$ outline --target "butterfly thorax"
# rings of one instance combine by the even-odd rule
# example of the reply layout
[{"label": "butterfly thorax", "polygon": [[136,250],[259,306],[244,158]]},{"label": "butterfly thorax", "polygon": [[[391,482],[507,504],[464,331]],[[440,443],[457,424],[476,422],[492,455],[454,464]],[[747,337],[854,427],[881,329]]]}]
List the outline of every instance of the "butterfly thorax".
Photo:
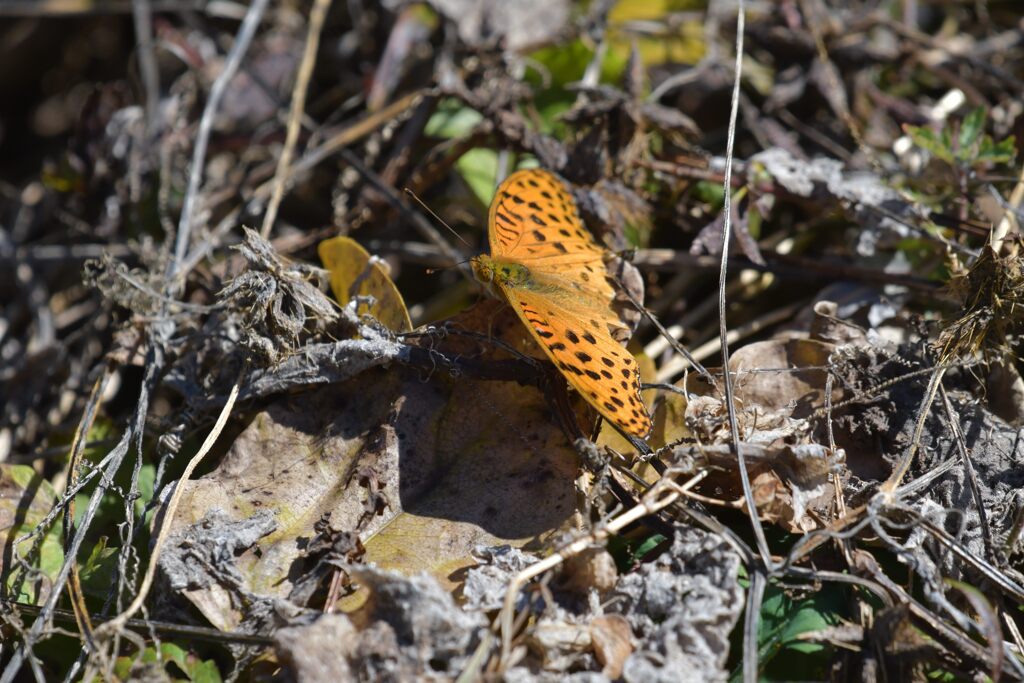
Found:
[{"label": "butterfly thorax", "polygon": [[475,278],[484,285],[491,286],[498,284],[514,288],[528,286],[532,279],[531,273],[529,268],[521,264],[501,259],[496,259],[484,253],[471,259],[471,265]]}]

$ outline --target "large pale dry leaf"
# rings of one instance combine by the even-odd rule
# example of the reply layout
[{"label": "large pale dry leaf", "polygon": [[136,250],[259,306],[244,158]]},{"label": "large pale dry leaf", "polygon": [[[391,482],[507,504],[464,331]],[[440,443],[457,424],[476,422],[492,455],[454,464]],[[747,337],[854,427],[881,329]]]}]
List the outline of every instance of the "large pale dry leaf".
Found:
[{"label": "large pale dry leaf", "polygon": [[789,410],[794,417],[805,417],[808,412],[824,405],[824,390],[827,374],[824,368],[833,349],[833,345],[809,339],[793,339],[785,340],[773,339],[749,344],[737,350],[730,359],[730,364],[735,377],[734,383],[737,399],[748,409]]},{"label": "large pale dry leaf", "polygon": [[[448,403],[439,411],[436,437],[424,446],[435,458],[429,479],[423,482],[413,505],[403,503],[404,514],[395,517],[383,530],[366,541],[366,560],[405,571],[428,570],[450,585],[461,580],[460,572],[475,563],[469,552],[477,545],[498,545],[504,543],[533,550],[540,550],[554,532],[566,528],[575,508],[575,477],[578,469],[577,456],[556,421],[545,398],[537,388],[510,381],[484,381],[461,377],[439,377],[437,372],[431,379],[449,386]],[[529,334],[510,309],[489,299],[447,321],[452,330],[482,331],[493,339],[529,356],[542,356]],[[489,360],[499,360],[510,357],[489,341],[452,337],[427,343],[436,348]],[[578,401],[575,418],[584,426],[593,422],[582,401]]]},{"label": "large pale dry leaf", "polygon": [[[832,474],[843,471],[845,454],[840,448],[834,451],[813,442],[809,414],[823,406],[828,357],[836,348],[834,344],[808,339],[775,339],[751,343],[735,351],[730,360],[739,432],[746,447],[746,461],[759,517],[798,532],[819,527],[817,519],[807,511],[825,506],[834,494]],[[706,446],[730,444],[732,439],[726,406],[717,388],[711,388],[703,378],[693,373],[686,384],[691,397],[668,393],[655,416],[656,438],[666,443],[693,441]],[[743,502],[735,457],[729,449],[721,453],[709,448],[699,448],[695,454],[700,464],[712,466],[713,473],[697,489],[721,500]],[[835,388],[832,399],[838,401],[842,394]]]},{"label": "large pale dry leaf", "polygon": [[[575,507],[576,453],[555,423],[541,391],[512,381],[486,381],[400,367],[371,369],[348,381],[277,401],[258,414],[236,440],[214,471],[189,483],[174,525],[179,538],[196,526],[224,525],[269,512],[270,531],[245,547],[233,546],[234,573],[192,582],[186,596],[219,628],[236,628],[246,617],[238,593],[271,599],[287,597],[308,567],[303,550],[315,534],[314,524],[328,513],[330,528],[357,533],[365,545],[365,560],[408,573],[428,571],[450,588],[461,580],[462,569],[477,564],[470,553],[475,546],[506,544],[541,549],[550,535],[567,528]],[[450,321],[453,328],[490,330],[493,337],[520,349],[532,342],[510,310],[488,302]],[[450,337],[424,339],[425,346],[489,358],[496,355],[487,340]],[[170,543],[168,556],[194,553],[196,549]]]}]

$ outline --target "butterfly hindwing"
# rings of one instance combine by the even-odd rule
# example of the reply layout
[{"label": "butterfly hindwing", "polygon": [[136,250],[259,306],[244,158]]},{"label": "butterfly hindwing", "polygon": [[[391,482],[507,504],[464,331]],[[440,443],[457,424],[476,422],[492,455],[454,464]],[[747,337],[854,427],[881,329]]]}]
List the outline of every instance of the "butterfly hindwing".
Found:
[{"label": "butterfly hindwing", "polygon": [[573,387],[606,418],[628,433],[643,438],[650,432],[651,421],[640,396],[640,379],[636,360],[609,333],[606,324],[586,315],[585,310],[567,311],[546,297],[524,288],[503,288],[510,303],[540,345]]}]

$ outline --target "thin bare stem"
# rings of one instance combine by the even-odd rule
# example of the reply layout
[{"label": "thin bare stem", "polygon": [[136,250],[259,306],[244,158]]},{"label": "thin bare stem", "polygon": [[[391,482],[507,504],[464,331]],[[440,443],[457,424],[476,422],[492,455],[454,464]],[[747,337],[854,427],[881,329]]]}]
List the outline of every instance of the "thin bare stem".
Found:
[{"label": "thin bare stem", "polygon": [[187,252],[190,240],[193,215],[203,175],[206,154],[215,116],[228,85],[239,69],[242,60],[248,49],[270,0],[254,0],[247,12],[221,72],[212,86],[201,117],[192,158],[188,184],[177,229],[174,257],[169,265],[167,275],[169,284],[173,283],[181,263]]},{"label": "thin bare stem", "polygon": [[161,552],[170,534],[173,519],[185,489],[185,485],[196,468],[212,448],[224,427],[238,396],[241,380],[234,385],[213,427],[199,450],[190,461],[175,486],[174,491],[167,505],[156,541],[154,545],[143,581],[132,603],[121,613],[95,630],[96,638],[115,635],[124,628],[128,620],[141,609],[152,586]]},{"label": "thin bare stem", "polygon": [[147,132],[151,137],[159,130],[161,121],[160,112],[160,88],[159,71],[157,66],[152,37],[152,15],[151,0],[132,0],[132,9],[134,26],[138,48],[138,56],[140,72],[146,96],[146,110]]},{"label": "thin bare stem", "polygon": [[727,141],[726,162],[724,173],[723,238],[719,277],[719,334],[721,341],[721,349],[725,396],[729,419],[732,443],[738,463],[738,467],[746,503],[757,542],[759,552],[766,567],[771,567],[771,557],[758,516],[745,460],[741,448],[731,376],[728,371],[730,358],[726,314],[727,303],[725,294],[728,275],[729,246],[731,234],[731,193],[732,172],[743,58],[743,44],[745,21],[745,3],[740,0],[738,7],[735,52],[734,80]]},{"label": "thin bare stem", "polygon": [[313,70],[318,49],[320,36],[330,4],[330,0],[315,0],[310,14],[306,45],[293,91],[285,142],[276,169],[272,194],[266,209],[260,234],[264,239],[268,239],[277,215],[278,209],[284,195],[289,168],[293,156],[305,109],[305,104],[308,86]]}]

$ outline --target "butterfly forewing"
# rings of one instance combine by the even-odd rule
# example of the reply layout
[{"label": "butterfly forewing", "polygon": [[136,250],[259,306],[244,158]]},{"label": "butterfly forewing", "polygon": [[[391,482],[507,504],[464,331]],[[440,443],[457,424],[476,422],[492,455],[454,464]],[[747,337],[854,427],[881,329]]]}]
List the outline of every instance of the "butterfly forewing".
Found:
[{"label": "butterfly forewing", "polygon": [[547,171],[532,169],[513,173],[498,189],[490,210],[489,233],[492,259],[526,266],[531,275],[525,280],[497,277],[494,282],[541,346],[571,384],[601,414],[629,434],[644,437],[650,432],[651,421],[640,397],[639,377],[635,360],[608,332],[623,326],[610,306],[614,294],[604,263],[604,250],[595,243],[582,222],[571,194],[561,180]]},{"label": "butterfly forewing", "polygon": [[495,258],[508,257],[533,269],[551,269],[572,267],[579,281],[598,287],[610,297],[614,292],[605,280],[604,250],[596,244],[581,220],[574,200],[562,181],[549,172],[533,169],[514,173],[499,186],[492,204],[489,217],[491,254]]}]

